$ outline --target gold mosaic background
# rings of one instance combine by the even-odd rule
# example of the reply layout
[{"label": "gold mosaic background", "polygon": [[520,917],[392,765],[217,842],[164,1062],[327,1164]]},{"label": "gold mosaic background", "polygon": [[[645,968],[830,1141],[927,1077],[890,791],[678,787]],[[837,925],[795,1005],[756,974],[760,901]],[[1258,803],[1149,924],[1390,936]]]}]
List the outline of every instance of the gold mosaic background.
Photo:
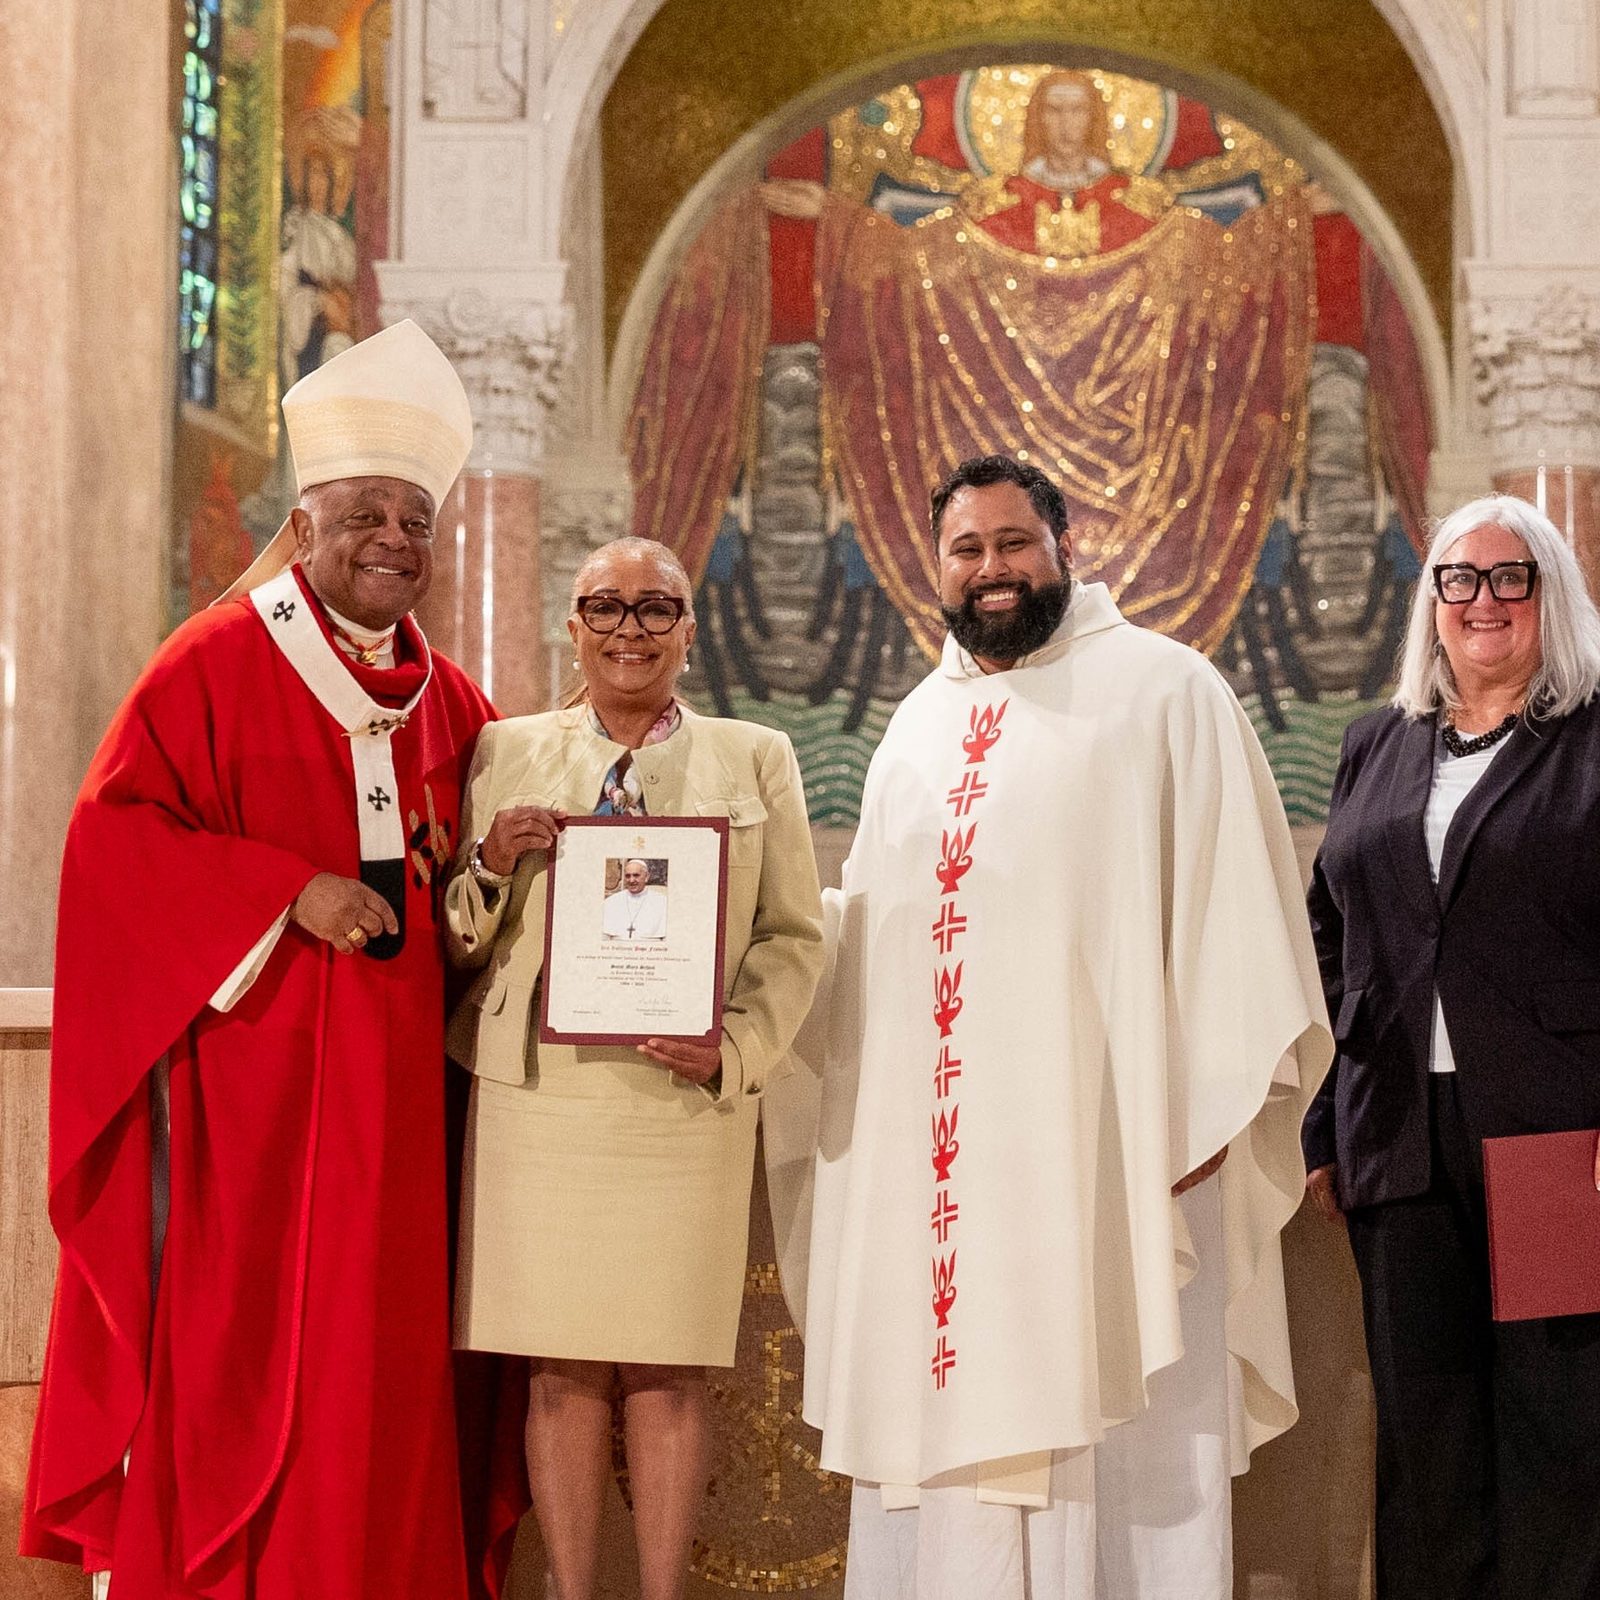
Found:
[{"label": "gold mosaic background", "polygon": [[[1119,52],[1213,85],[1202,97],[1226,110],[1228,95],[1214,84],[1219,73],[1241,81],[1296,116],[1344,157],[1392,218],[1422,277],[1443,333],[1450,333],[1452,166],[1439,119],[1404,48],[1376,9],[1364,0],[1244,0],[1221,8],[1212,0],[910,0],[802,0],[763,11],[759,27],[729,26],[721,0],[667,0],[625,62],[601,114],[603,150],[627,153],[604,164],[607,338],[612,342],[652,246],[694,184],[744,133],[834,78],[854,80],[837,98],[839,108],[863,97],[863,90],[905,81],[909,65],[933,61],[948,71],[954,54],[979,50],[991,60],[1015,46],[1018,58],[1106,64]],[[802,114],[773,147],[819,118]]]}]

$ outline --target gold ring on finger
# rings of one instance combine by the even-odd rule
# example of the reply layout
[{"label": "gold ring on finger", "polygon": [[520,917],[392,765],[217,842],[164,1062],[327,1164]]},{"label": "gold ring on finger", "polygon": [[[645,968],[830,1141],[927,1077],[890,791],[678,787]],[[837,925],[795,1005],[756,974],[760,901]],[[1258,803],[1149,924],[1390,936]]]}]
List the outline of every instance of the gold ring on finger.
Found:
[{"label": "gold ring on finger", "polygon": [[357,926],[346,935],[347,942],[360,946],[365,943],[368,937],[364,928]]}]

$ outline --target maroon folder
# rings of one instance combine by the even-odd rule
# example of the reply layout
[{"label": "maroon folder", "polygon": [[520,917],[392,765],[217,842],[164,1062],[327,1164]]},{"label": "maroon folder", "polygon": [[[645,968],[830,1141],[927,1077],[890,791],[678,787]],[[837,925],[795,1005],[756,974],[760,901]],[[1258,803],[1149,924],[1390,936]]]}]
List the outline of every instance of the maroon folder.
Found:
[{"label": "maroon folder", "polygon": [[1600,1312],[1600,1193],[1595,1186],[1595,1130],[1485,1139],[1483,1144],[1494,1320],[1507,1321]]}]

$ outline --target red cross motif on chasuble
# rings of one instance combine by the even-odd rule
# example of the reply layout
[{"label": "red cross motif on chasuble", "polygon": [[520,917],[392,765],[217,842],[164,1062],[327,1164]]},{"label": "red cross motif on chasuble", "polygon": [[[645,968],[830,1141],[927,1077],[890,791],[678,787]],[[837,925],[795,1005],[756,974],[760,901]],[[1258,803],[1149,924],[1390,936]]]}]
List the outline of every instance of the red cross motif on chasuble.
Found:
[{"label": "red cross motif on chasuble", "polygon": [[932,935],[941,955],[948,955],[953,947],[955,938],[966,931],[969,919],[957,912],[953,902],[945,901],[941,906],[940,915],[932,926]]},{"label": "red cross motif on chasuble", "polygon": [[988,785],[976,771],[969,770],[964,772],[960,781],[947,795],[946,803],[951,805],[958,820],[965,818],[975,804],[987,793]]}]

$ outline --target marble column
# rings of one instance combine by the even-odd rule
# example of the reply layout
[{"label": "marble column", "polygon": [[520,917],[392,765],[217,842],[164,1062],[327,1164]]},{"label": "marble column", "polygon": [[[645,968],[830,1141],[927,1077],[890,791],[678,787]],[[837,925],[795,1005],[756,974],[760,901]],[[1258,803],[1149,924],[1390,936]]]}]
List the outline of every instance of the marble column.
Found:
[{"label": "marble column", "polygon": [[167,466],[172,417],[171,356],[176,159],[171,94],[172,13],[165,0],[6,0],[0,7],[0,416],[0,479],[7,501],[0,522],[0,882],[0,987],[49,983],[60,846],[74,793],[108,718],[161,635]]},{"label": "marble column", "polygon": [[429,332],[459,372],[473,407],[475,437],[469,462],[438,513],[434,584],[417,614],[431,642],[475,677],[503,713],[514,715],[547,708],[553,699],[550,663],[542,641],[540,474],[545,424],[563,365],[567,339],[567,309],[544,298],[545,280],[523,285],[497,274],[498,295],[455,274],[417,274],[391,262],[378,267],[384,320],[410,317]]},{"label": "marble column", "polygon": [[467,467],[452,490],[439,517],[434,582],[417,616],[433,645],[467,669],[504,714],[516,715],[546,708],[550,702],[549,674],[539,635],[540,594],[540,484],[529,474]]},{"label": "marble column", "polygon": [[1538,503],[1569,537],[1588,578],[1592,594],[1600,595],[1600,271],[1501,269],[1473,274],[1472,321],[1474,372],[1487,426],[1494,489]]}]

